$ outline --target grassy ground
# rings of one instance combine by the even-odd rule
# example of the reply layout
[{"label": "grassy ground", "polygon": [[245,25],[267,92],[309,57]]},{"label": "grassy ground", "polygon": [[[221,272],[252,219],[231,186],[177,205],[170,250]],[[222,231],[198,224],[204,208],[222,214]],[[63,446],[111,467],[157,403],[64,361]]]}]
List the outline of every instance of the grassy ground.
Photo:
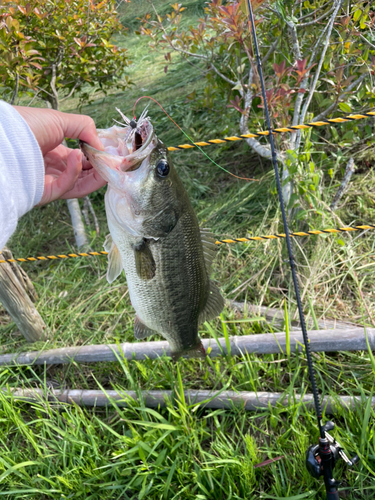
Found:
[{"label": "grassy ground", "polygon": [[[0,496],[11,499],[56,499],[65,498],[106,499],[231,499],[286,498],[293,499],[324,498],[322,483],[311,479],[304,466],[305,450],[318,439],[314,412],[295,402],[292,396],[311,392],[304,354],[291,353],[289,359],[285,354],[199,360],[183,360],[176,364],[165,358],[154,361],[108,363],[66,366],[7,368],[0,371],[1,387],[42,386],[130,390],[173,389],[177,398],[161,411],[148,410],[140,400],[128,408],[86,409],[43,402],[26,404],[0,392]],[[106,258],[84,260],[26,264],[39,296],[37,306],[48,326],[49,342],[33,345],[33,349],[133,340],[133,313],[124,276],[110,285],[105,280]],[[218,236],[240,236],[267,234],[282,230],[272,174],[268,165],[252,154],[245,143],[206,149],[215,161],[238,175],[256,176],[260,182],[241,182],[219,170],[197,151],[174,153],[173,159],[186,186],[200,221]],[[199,97],[205,84],[200,71],[181,60],[165,74],[163,57],[149,51],[146,40],[133,34],[137,19],[147,8],[147,2],[133,2],[124,6],[123,22],[129,29],[129,36],[117,41],[128,46],[134,65],[127,70],[135,85],[127,92],[101,96],[81,108],[102,127],[108,127],[117,116],[115,105],[130,115],[135,99],[142,95],[153,95],[195,140],[237,132],[237,116],[230,110],[197,108],[185,99],[195,89]],[[328,236],[300,240],[294,244],[306,313],[373,325],[374,310],[373,273],[374,237],[369,233],[364,236]],[[367,402],[374,392],[375,361],[370,352],[314,355],[322,395],[348,394],[361,396],[364,404],[356,411],[340,411],[335,417],[337,428],[334,433],[350,454],[359,453],[362,462],[352,472],[340,463],[335,470],[347,499],[369,499],[374,497],[375,447],[374,411]],[[214,265],[214,276],[226,298],[281,307],[287,299],[290,317],[296,310],[284,246],[279,242],[258,243],[221,248]],[[318,212],[311,210],[303,223],[313,228],[374,221],[374,172],[363,167],[359,169],[339,210],[333,215],[324,209],[324,202],[329,204],[342,178],[345,156],[337,163],[332,151],[319,166],[334,169],[334,179],[324,178],[325,188]],[[9,245],[16,256],[55,254],[74,249],[74,239],[65,202],[58,202],[36,209],[23,218]],[[270,408],[254,414],[239,409],[210,411],[201,409],[183,398],[183,389],[199,389],[285,392],[289,402],[286,407]],[[234,312],[225,308],[222,317],[200,327],[202,337],[222,336],[225,328],[230,335],[247,335],[273,331],[272,325],[253,317],[233,324]],[[6,314],[0,308],[0,343],[3,353],[31,350]],[[186,140],[155,104],[149,108],[159,137],[170,146]],[[100,222],[100,236],[90,227],[92,249],[101,249],[107,231],[102,190],[91,197]],[[186,1],[191,20],[202,14],[203,1]],[[259,462],[280,456],[284,458],[266,467],[254,468]],[[313,137],[318,155],[327,147],[318,135]],[[76,110],[77,100],[68,101],[65,111]],[[293,221],[292,227],[300,227],[301,222]],[[165,1],[156,4],[165,9]]]}]

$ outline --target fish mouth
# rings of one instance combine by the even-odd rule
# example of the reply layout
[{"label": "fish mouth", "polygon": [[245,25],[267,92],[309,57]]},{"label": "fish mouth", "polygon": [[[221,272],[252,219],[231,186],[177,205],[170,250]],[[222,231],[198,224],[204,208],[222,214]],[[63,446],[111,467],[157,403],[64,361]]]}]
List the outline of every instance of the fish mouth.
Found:
[{"label": "fish mouth", "polygon": [[138,124],[131,122],[127,127],[119,127],[115,126],[105,130],[98,129],[98,137],[104,145],[104,151],[97,150],[88,144],[82,141],[79,142],[80,148],[86,158],[99,173],[103,174],[103,165],[107,168],[125,173],[136,171],[140,168],[144,160],[152,151],[156,145],[155,140],[156,137],[153,128],[149,119],[144,119]]},{"label": "fish mouth", "polygon": [[131,172],[139,169],[142,163],[142,161],[141,161],[137,163],[136,163],[131,167],[126,170],[126,172]]},{"label": "fish mouth", "polygon": [[[152,143],[155,135],[151,123],[147,118],[134,128],[132,126],[127,141],[128,153],[127,160],[131,162],[135,161],[139,165],[135,169],[133,165],[127,170],[131,171],[139,168],[141,162],[149,153],[149,147]],[[98,134],[100,139],[100,132],[99,134]]]}]

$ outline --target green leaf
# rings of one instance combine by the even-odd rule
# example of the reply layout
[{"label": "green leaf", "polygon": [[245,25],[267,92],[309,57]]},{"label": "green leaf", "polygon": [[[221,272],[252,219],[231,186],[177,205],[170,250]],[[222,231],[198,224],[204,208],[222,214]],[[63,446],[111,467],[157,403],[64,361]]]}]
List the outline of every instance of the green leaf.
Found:
[{"label": "green leaf", "polygon": [[232,86],[232,90],[238,90],[242,89],[242,85],[240,81],[239,83],[237,83],[233,88]]},{"label": "green leaf", "polygon": [[300,500],[305,499],[316,498],[316,491],[312,490],[308,491],[299,495],[288,497],[270,496],[272,495],[264,494],[262,493],[260,498],[264,499],[281,500]]},{"label": "green leaf", "polygon": [[130,422],[134,425],[138,425],[157,429],[170,430],[175,431],[179,430],[179,428],[175,426],[168,424],[154,422],[140,421],[134,421],[136,420]]},{"label": "green leaf", "polygon": [[282,0],[276,0],[276,8],[278,12],[282,18],[284,22],[288,22],[290,19],[285,9],[285,2]]},{"label": "green leaf", "polygon": [[362,14],[362,10],[358,9],[354,12],[353,19],[353,21],[357,21],[361,16]]},{"label": "green leaf", "polygon": [[20,463],[13,466],[7,469],[0,477],[0,483],[6,477],[10,474],[18,470],[28,466],[34,465],[38,465],[38,462],[29,461],[25,461],[25,462]]},{"label": "green leaf", "polygon": [[348,103],[344,103],[344,102],[339,104],[339,108],[344,112],[347,113],[351,113],[352,111],[350,105]]}]

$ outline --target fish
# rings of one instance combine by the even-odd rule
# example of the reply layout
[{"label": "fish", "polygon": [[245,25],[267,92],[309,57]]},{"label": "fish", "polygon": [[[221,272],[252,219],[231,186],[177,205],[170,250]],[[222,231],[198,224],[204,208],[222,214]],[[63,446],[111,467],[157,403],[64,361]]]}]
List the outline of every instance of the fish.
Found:
[{"label": "fish", "polygon": [[224,306],[224,300],[217,285],[210,279],[212,262],[216,254],[215,240],[209,229],[201,228],[185,188],[174,166],[167,148],[157,136],[147,112],[143,113],[138,121],[130,120],[120,112],[125,123],[104,130],[98,129],[98,136],[104,146],[104,151],[99,151],[84,142],[80,143],[81,150],[89,162],[108,183],[105,199],[105,207],[109,231],[104,247],[108,254],[107,280],[110,284],[125,270],[131,303],[136,313],[134,324],[134,335],[137,340],[144,339],[156,333],[168,340],[173,360],[183,357],[205,357],[206,353],[198,334],[198,325],[219,315]]}]

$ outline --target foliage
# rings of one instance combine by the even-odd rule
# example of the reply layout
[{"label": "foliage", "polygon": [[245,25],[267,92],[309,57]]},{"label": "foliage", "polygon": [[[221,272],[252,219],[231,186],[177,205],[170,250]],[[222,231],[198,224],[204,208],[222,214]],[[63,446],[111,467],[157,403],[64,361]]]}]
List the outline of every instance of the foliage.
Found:
[{"label": "foliage", "polygon": [[[375,69],[375,40],[372,33],[375,22],[375,12],[369,2],[362,0],[346,4],[343,0],[328,2],[321,0],[298,2],[291,1],[277,2],[253,1],[259,45],[263,58],[262,63],[266,86],[266,98],[275,128],[300,124],[314,116],[316,122],[339,110],[349,114],[353,106],[357,110],[374,107],[375,95],[372,88],[371,79]],[[222,103],[238,111],[238,125],[242,135],[258,129],[263,120],[264,105],[246,8],[246,1],[230,1],[214,0],[207,3],[204,16],[193,25],[186,26],[183,21],[187,10],[179,3],[173,4],[170,12],[160,16],[154,4],[152,11],[143,16],[139,34],[149,38],[151,47],[157,51],[163,51],[165,59],[165,72],[180,57],[196,62],[206,76],[207,84],[202,104],[212,109],[222,107]],[[280,152],[299,150],[301,137],[300,131],[279,143]],[[250,138],[246,141],[261,157],[270,158],[269,148],[254,138]],[[279,154],[279,161],[284,165],[284,182],[288,181],[286,173],[293,174],[288,168],[283,154]]]},{"label": "foliage", "polygon": [[[52,105],[54,109],[58,108],[61,93],[68,97],[85,89],[88,85],[93,86],[98,85],[103,91],[114,85],[123,89],[130,83],[126,75],[122,80],[124,68],[129,63],[126,50],[111,43],[111,37],[122,30],[111,0],[105,0],[99,3],[93,0],[5,0],[2,4],[2,11],[0,15],[0,81],[4,87],[14,90],[19,84],[22,89],[30,89]],[[83,92],[82,99],[87,98],[87,93]]]},{"label": "foliage", "polygon": [[[185,9],[182,4],[174,3],[172,11],[164,16],[148,13],[143,18],[140,33],[151,38],[151,48],[165,51],[166,69],[172,62],[173,52],[204,61],[208,70],[225,89],[227,96],[235,95],[243,102],[246,91],[252,90],[252,99],[262,99],[259,80],[254,69],[255,60],[244,2],[214,0],[207,4],[204,17],[194,26],[184,29],[181,25]],[[260,48],[272,46],[272,53],[267,56],[263,69],[267,85],[267,103],[278,126],[289,125],[292,119],[298,93],[306,93],[306,77],[311,81],[318,71],[315,51],[322,48],[320,38],[327,26],[327,22],[318,23],[313,21],[314,17],[321,17],[328,20],[333,4],[322,1],[300,2],[299,20],[295,11],[295,2],[284,2],[283,9],[277,1],[275,9],[263,4],[257,12],[257,33],[260,40]],[[375,104],[374,94],[356,96],[353,91],[346,93],[345,89],[360,75],[369,71],[374,75],[375,63],[375,46],[371,47],[372,43],[371,29],[375,23],[375,12],[371,11],[368,1],[352,3],[350,15],[344,16],[340,9],[333,34],[322,62],[324,74],[319,74],[320,80],[316,92],[325,94],[327,98],[319,102],[319,108],[325,108],[336,102],[353,99],[361,105],[361,99],[369,100],[362,105]],[[259,108],[263,105],[259,103],[251,109],[259,115]],[[241,113],[248,113],[252,105],[248,103]],[[297,35],[295,40],[288,38],[288,31]],[[281,108],[286,114],[279,115]]]}]

